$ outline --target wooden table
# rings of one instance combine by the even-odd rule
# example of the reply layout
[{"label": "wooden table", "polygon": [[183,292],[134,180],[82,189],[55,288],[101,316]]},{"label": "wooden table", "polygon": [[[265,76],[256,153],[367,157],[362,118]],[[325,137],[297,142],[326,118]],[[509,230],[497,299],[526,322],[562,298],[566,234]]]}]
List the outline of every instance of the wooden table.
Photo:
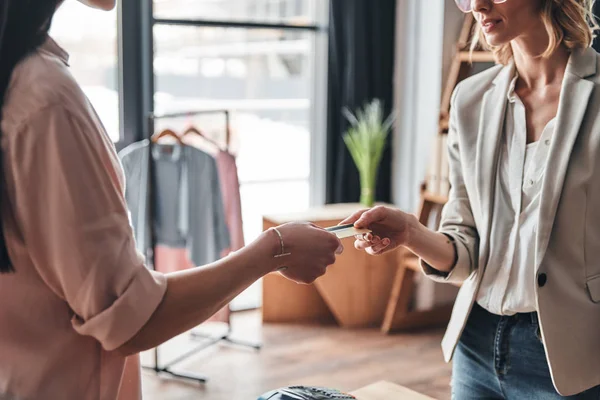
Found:
[{"label": "wooden table", "polygon": [[[262,309],[264,322],[292,322],[297,323],[335,321],[341,326],[355,328],[361,327],[378,326],[382,323],[399,263],[399,252],[391,252],[381,256],[374,257],[355,249],[353,245],[353,237],[343,240],[345,251],[329,269],[327,274],[316,281],[314,285],[298,285],[287,280],[278,274],[270,274],[263,279],[263,305]],[[322,227],[333,226],[363,207],[359,204],[337,204],[312,209],[305,212],[281,215],[272,215],[263,217],[263,228],[266,229],[289,222],[308,221]]]},{"label": "wooden table", "polygon": [[411,390],[389,382],[382,381],[358,390],[350,394],[354,395],[359,400],[434,400],[433,398],[420,394]]}]

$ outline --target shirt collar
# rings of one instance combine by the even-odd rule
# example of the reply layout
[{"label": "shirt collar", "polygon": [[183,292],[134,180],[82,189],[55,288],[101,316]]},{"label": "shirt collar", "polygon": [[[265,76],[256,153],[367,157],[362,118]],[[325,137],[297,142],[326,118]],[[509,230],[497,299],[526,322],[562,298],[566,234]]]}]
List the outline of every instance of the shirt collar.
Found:
[{"label": "shirt collar", "polygon": [[56,57],[62,61],[65,65],[69,66],[69,54],[61,47],[49,36],[47,36],[46,40],[40,48],[41,51],[49,54]]},{"label": "shirt collar", "polygon": [[518,78],[519,78],[519,75],[515,68],[514,76],[511,81],[509,87],[508,93],[507,94],[507,98],[509,102],[513,103],[518,99],[518,95],[517,95],[515,90]]},{"label": "shirt collar", "polygon": [[177,143],[169,144],[156,143],[152,145],[152,151],[153,159],[156,161],[160,160],[164,161],[168,161],[177,163],[181,159],[183,150],[183,146]]}]

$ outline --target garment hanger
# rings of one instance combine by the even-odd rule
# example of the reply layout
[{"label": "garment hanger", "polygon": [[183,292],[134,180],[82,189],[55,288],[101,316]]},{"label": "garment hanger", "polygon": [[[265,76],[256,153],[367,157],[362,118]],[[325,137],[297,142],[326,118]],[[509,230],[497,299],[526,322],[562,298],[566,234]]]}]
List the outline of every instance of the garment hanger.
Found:
[{"label": "garment hanger", "polygon": [[151,139],[153,143],[157,143],[160,139],[167,138],[173,138],[179,144],[183,144],[183,143],[180,136],[170,129],[165,129],[159,133],[154,135]]},{"label": "garment hanger", "polygon": [[184,133],[181,138],[183,138],[188,135],[193,135],[201,137],[204,140],[214,146],[219,150],[221,150],[223,146],[221,146],[213,140],[204,135],[202,132],[193,126],[190,126]]}]

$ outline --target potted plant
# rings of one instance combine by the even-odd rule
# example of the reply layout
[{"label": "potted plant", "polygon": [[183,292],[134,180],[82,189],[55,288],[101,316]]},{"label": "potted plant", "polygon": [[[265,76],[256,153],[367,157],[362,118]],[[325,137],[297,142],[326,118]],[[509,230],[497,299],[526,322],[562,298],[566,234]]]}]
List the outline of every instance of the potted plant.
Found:
[{"label": "potted plant", "polygon": [[375,98],[354,114],[348,109],[342,110],[351,125],[348,131],[344,134],[343,139],[352,157],[360,175],[361,195],[360,200],[361,204],[367,207],[372,207],[375,202],[375,191],[379,166],[387,143],[387,138],[395,119],[392,113],[384,120],[382,102]]}]

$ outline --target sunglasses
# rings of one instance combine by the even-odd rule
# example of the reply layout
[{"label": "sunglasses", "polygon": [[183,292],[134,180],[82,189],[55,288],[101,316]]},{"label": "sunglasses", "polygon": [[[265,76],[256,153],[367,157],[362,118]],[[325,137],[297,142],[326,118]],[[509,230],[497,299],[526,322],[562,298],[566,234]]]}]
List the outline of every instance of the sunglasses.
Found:
[{"label": "sunglasses", "polygon": [[[458,7],[462,12],[467,13],[471,12],[473,9],[472,5],[473,1],[471,0],[455,0],[456,3]],[[498,4],[506,2],[508,0],[492,0],[494,4]]]}]

